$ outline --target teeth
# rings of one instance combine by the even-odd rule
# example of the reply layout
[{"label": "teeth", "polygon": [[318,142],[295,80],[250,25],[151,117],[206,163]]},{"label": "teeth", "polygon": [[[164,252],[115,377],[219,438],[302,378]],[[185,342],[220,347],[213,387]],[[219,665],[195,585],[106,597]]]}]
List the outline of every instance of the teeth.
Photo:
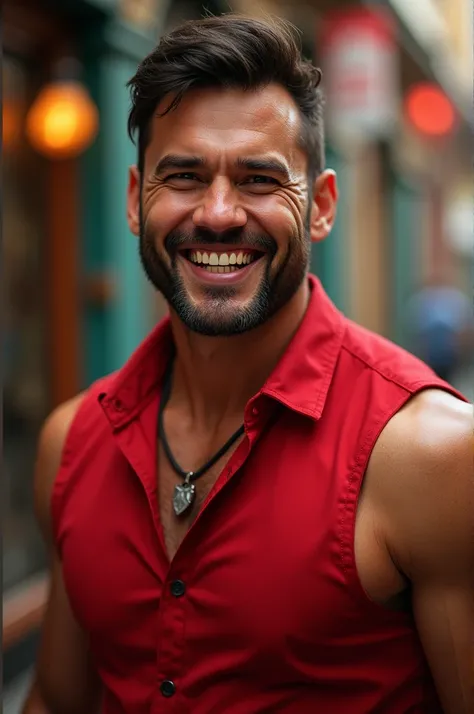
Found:
[{"label": "teeth", "polygon": [[205,265],[205,270],[212,273],[229,273],[234,272],[230,266],[213,266],[207,265],[206,267]]},{"label": "teeth", "polygon": [[215,273],[221,273],[225,272],[225,267],[221,266],[211,266],[207,265],[205,269],[208,271],[206,272]]},{"label": "teeth", "polygon": [[189,260],[194,263],[206,266],[209,271],[214,272],[225,273],[232,272],[233,268],[228,266],[244,266],[250,264],[255,259],[253,254],[241,251],[236,253],[221,253],[217,254],[216,252],[209,253],[197,251],[192,251],[189,255]]}]

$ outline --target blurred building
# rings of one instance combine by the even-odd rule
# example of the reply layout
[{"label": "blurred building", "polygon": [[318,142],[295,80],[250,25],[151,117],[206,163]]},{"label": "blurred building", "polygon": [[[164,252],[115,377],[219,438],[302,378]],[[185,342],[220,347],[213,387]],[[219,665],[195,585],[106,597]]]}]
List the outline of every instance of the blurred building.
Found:
[{"label": "blurred building", "polygon": [[[437,273],[468,292],[473,273],[471,164],[472,10],[469,0],[389,0],[373,3],[344,0],[239,0],[202,3],[191,0],[5,0],[3,73],[5,361],[4,462],[7,508],[4,532],[4,679],[7,684],[30,662],[46,591],[45,556],[33,517],[31,482],[38,430],[47,412],[100,376],[119,367],[165,309],[146,284],[125,219],[127,169],[137,154],[126,133],[129,98],[125,85],[141,59],[155,45],[161,33],[182,20],[201,16],[203,8],[217,14],[231,9],[252,14],[259,12],[287,17],[301,29],[305,53],[324,66],[328,95],[327,164],[337,171],[341,196],[339,215],[330,240],[314,249],[312,266],[333,299],[351,318],[403,344],[408,345],[406,303],[413,291]],[[77,136],[74,121],[65,109],[46,121],[37,105],[46,90],[56,92],[71,81],[79,91],[80,126],[90,126],[90,135]]]}]

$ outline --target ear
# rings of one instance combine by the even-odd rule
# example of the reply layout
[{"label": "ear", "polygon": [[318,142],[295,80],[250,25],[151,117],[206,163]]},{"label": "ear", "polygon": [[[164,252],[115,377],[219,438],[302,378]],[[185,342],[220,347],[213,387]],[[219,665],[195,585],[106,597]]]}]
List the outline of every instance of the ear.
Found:
[{"label": "ear", "polygon": [[127,218],[129,229],[135,236],[139,236],[140,230],[140,202],[141,198],[140,193],[140,174],[138,168],[132,165],[129,169],[129,178],[127,192]]},{"label": "ear", "polygon": [[338,199],[338,194],[336,174],[333,170],[327,170],[318,176],[314,183],[313,190],[313,201],[310,228],[311,241],[318,242],[324,240],[330,232],[334,224]]}]

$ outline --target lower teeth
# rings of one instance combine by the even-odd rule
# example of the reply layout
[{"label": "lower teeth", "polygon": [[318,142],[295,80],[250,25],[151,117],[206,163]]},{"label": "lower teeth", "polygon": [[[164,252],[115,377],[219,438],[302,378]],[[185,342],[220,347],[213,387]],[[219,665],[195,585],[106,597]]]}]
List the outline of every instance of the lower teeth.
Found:
[{"label": "lower teeth", "polygon": [[235,272],[239,269],[237,267],[221,266],[213,266],[205,265],[207,266],[203,266],[208,272],[215,273],[226,273]]},{"label": "lower teeth", "polygon": [[247,267],[248,264],[244,265],[220,266],[211,266],[193,262],[193,264],[198,266],[202,268],[211,273],[227,273],[236,272],[241,269]]}]

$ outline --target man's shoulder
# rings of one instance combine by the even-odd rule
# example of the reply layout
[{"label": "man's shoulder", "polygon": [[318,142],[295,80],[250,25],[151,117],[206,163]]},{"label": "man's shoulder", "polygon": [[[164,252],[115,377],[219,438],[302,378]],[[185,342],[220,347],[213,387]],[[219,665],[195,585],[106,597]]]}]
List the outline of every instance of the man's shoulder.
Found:
[{"label": "man's shoulder", "polygon": [[40,447],[49,453],[54,452],[56,461],[63,450],[72,426],[78,422],[78,417],[87,412],[87,421],[101,415],[99,396],[113,381],[116,373],[112,373],[93,382],[89,387],[70,399],[58,405],[50,414],[45,421],[40,434]]},{"label": "man's shoulder", "polygon": [[[472,405],[441,389],[425,389],[410,399],[390,421],[381,435],[380,441],[386,451],[395,453],[397,459],[414,460],[418,463],[422,464],[434,459],[438,461],[449,458],[453,450],[467,443],[472,447],[474,432],[473,409]],[[403,449],[399,448],[403,443]]]},{"label": "man's shoulder", "polygon": [[63,456],[65,446],[71,426],[74,421],[86,394],[83,392],[57,406],[46,419],[40,432],[35,466],[34,483],[34,495],[35,511],[44,537],[49,544],[52,536],[51,524],[50,502],[53,489]]},{"label": "man's shoulder", "polygon": [[399,490],[401,498],[419,488],[427,496],[431,488],[438,493],[447,493],[452,487],[453,469],[461,463],[470,467],[472,477],[474,437],[474,422],[472,405],[441,389],[426,389],[413,397],[395,414],[382,431],[374,450],[373,461],[377,462],[380,474],[378,480],[383,488]]},{"label": "man's shoulder", "polygon": [[93,448],[97,441],[103,439],[103,431],[100,426],[106,426],[107,422],[100,407],[98,396],[114,378],[113,373],[96,381],[87,389],[57,406],[46,419],[41,430],[39,437],[35,470],[34,486],[35,510],[44,535],[49,543],[51,536],[51,499],[53,490],[58,482],[58,475],[65,460],[65,454],[71,452],[71,440],[80,446],[81,451],[87,448]]},{"label": "man's shoulder", "polygon": [[[472,521],[472,508],[474,493],[473,467],[474,435],[473,406],[439,389],[429,389],[414,396],[388,423],[382,432],[373,451],[367,474],[375,504],[387,526],[387,542],[405,571],[409,570],[417,553],[422,552],[427,558],[442,546],[442,539],[456,538],[457,528],[459,544],[466,535],[467,523]],[[426,549],[421,548],[424,541]]]}]

